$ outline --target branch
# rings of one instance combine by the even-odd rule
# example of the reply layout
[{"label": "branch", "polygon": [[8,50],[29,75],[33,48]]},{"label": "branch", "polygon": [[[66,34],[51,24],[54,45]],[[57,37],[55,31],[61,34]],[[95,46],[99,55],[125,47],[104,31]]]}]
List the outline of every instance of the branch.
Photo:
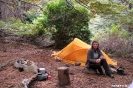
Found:
[{"label": "branch", "polygon": [[86,8],[89,10],[91,9],[87,6],[89,5],[85,5],[81,0],[75,0],[77,3]]},{"label": "branch", "polygon": [[[38,7],[42,10],[44,9],[36,4],[32,4],[28,2],[24,1],[20,1],[23,2],[27,4],[31,4],[30,5]],[[2,2],[9,5],[14,5],[14,3],[10,3],[3,0],[0,0],[0,2]],[[18,6],[17,4],[16,6]]]},{"label": "branch", "polygon": [[[77,11],[82,14],[83,13],[78,10],[70,3],[69,2],[68,0],[65,1],[71,6],[71,7]],[[84,7],[84,6],[79,3],[80,5]],[[88,10],[90,9],[88,8],[87,8]],[[78,0],[74,0],[76,1]],[[70,0],[70,1],[71,1],[72,0]],[[86,8],[86,7],[85,6],[85,8]]]},{"label": "branch", "polygon": [[42,10],[44,9],[36,4],[33,4],[25,1],[19,0],[22,2],[32,5],[38,7]]},{"label": "branch", "polygon": [[12,3],[6,2],[4,0],[0,0],[0,2],[2,2],[6,4],[13,5]]}]

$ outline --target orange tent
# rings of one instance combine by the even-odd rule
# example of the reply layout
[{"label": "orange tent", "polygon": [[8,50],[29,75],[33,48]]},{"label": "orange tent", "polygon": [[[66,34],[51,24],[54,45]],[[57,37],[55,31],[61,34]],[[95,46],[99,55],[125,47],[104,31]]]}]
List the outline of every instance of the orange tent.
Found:
[{"label": "orange tent", "polygon": [[[76,37],[73,41],[60,51],[59,52],[55,52],[51,55],[54,56],[56,58],[60,57],[58,58],[62,59],[62,61],[72,64],[75,64],[76,62],[80,62],[82,67],[83,65],[84,67],[87,57],[87,52],[90,47],[91,49],[91,46],[89,45],[77,38]],[[102,51],[103,54],[105,59],[106,59],[108,64],[111,65],[116,66],[117,64],[118,63],[114,61],[107,56],[109,55],[107,55]]]}]

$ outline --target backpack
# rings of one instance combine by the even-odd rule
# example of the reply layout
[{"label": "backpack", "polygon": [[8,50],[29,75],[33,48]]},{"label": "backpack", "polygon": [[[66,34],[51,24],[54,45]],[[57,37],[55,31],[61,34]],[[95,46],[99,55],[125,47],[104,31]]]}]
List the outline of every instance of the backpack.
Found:
[{"label": "backpack", "polygon": [[127,73],[125,72],[123,67],[122,66],[117,69],[117,74],[122,75],[127,75]]}]

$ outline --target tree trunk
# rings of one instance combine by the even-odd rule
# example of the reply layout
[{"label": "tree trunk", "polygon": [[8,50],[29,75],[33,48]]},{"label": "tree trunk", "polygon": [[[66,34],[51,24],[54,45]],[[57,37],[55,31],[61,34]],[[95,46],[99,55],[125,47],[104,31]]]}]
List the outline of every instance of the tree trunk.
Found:
[{"label": "tree trunk", "polygon": [[69,85],[70,83],[69,71],[68,67],[59,67],[58,70],[58,74],[59,84],[60,86]]}]

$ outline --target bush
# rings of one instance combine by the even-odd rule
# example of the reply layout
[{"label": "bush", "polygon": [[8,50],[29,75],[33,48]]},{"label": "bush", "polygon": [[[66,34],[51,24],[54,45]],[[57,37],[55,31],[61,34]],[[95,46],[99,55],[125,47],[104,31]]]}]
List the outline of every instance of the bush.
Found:
[{"label": "bush", "polygon": [[121,29],[120,31],[119,28],[115,25],[114,24],[112,25],[110,31],[109,29],[105,29],[107,30],[103,33],[100,33],[96,35],[95,36],[93,39],[93,40],[97,40],[100,44],[101,49],[107,53],[109,53],[113,55],[113,56],[124,57],[133,52],[133,47],[132,49],[133,45],[133,40],[132,36],[129,36],[129,35],[126,31]]},{"label": "bush", "polygon": [[79,38],[84,41],[88,43],[90,42],[90,38],[91,34],[88,27],[89,27],[88,22],[89,22],[88,11],[88,10],[83,7],[79,6],[80,5],[75,5],[74,8],[70,6],[67,5],[65,1],[66,0],[60,0],[56,2],[52,1],[54,2],[49,2],[44,9],[44,14],[43,16],[38,18],[39,23],[40,23],[44,26],[42,27],[48,29],[44,31],[51,32],[52,34],[53,40],[55,40],[55,47],[61,47],[61,48],[65,46],[72,41],[75,37]]},{"label": "bush", "polygon": [[7,22],[0,21],[0,23],[3,23],[1,28],[6,29],[4,30],[10,33],[14,33],[13,34],[21,36],[22,35],[32,35],[36,34],[37,30],[36,29],[36,25],[32,24],[26,24],[22,23],[20,19],[9,18],[7,21]]},{"label": "bush", "polygon": [[22,22],[26,24],[31,24],[33,20],[37,18],[37,15],[34,13],[29,11],[24,13],[24,18],[23,16]]},{"label": "bush", "polygon": [[5,22],[0,20],[0,28],[2,28],[6,23]]}]

